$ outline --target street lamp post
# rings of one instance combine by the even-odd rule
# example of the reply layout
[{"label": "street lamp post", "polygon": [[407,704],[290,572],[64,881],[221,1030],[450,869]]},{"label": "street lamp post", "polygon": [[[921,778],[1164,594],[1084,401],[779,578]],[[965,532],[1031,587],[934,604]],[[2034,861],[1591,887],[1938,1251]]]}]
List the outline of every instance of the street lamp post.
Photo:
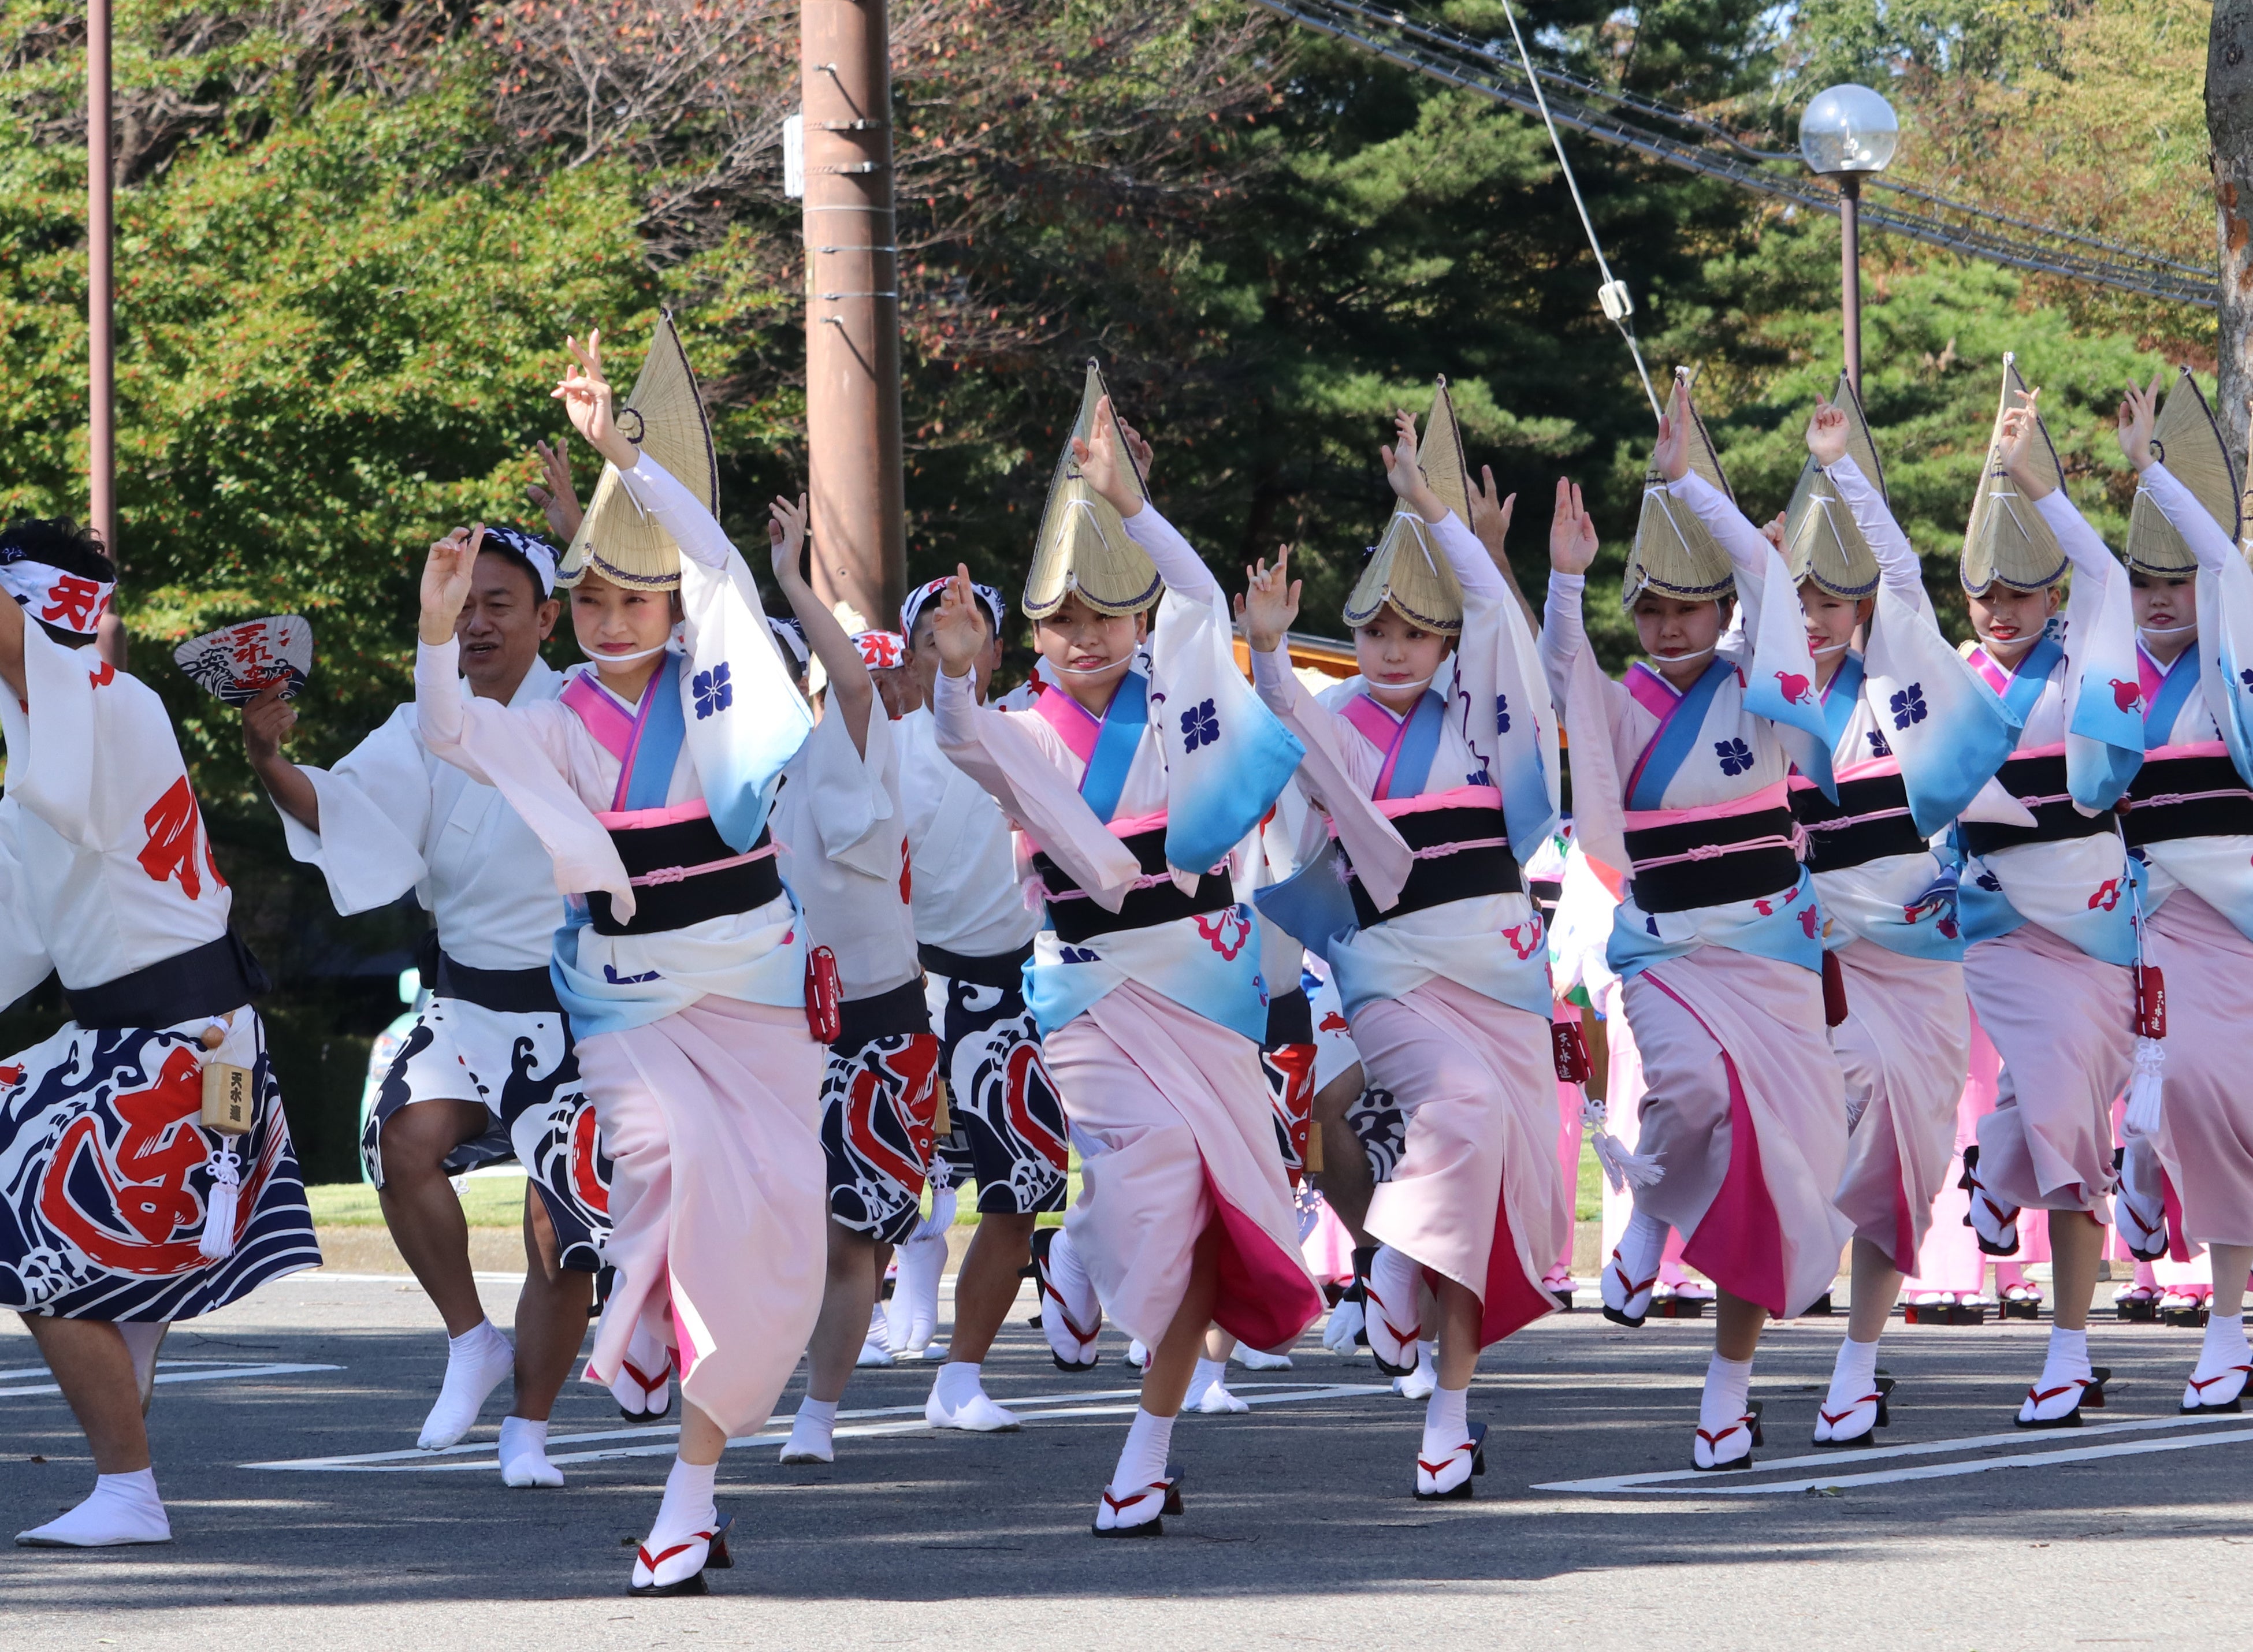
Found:
[{"label": "street lamp post", "polygon": [[111,147],[111,22],[109,0],[89,0],[87,22],[87,94],[88,150],[89,502],[92,524],[108,554],[117,556],[114,477],[112,151]]},{"label": "street lamp post", "polygon": [[1833,178],[1840,191],[1842,295],[1845,369],[1858,398],[1860,394],[1860,300],[1859,270],[1859,205],[1862,177],[1882,171],[1894,156],[1899,139],[1898,118],[1885,99],[1869,87],[1850,83],[1829,87],[1814,97],[1802,115],[1799,148],[1806,164],[1816,174]]}]

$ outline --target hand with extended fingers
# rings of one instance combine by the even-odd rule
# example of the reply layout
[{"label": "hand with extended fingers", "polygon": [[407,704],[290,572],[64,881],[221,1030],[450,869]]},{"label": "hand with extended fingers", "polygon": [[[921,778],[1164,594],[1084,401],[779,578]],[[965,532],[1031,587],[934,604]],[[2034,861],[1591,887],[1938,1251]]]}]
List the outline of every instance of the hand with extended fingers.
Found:
[{"label": "hand with extended fingers", "polygon": [[778,496],[771,502],[769,530],[772,571],[786,597],[806,582],[801,567],[808,515],[806,495],[800,494],[794,503],[785,496]]},{"label": "hand with extended fingers", "polygon": [[552,532],[567,545],[576,534],[584,516],[572,481],[567,439],[560,437],[552,447],[545,442],[535,442],[534,453],[540,464],[543,481],[526,487],[527,499],[542,512]]},{"label": "hand with extended fingers", "polygon": [[1394,415],[1395,442],[1390,446],[1379,449],[1389,484],[1398,498],[1427,523],[1437,524],[1448,512],[1430,485],[1419,464],[1419,443],[1413,415],[1403,411]]},{"label": "hand with extended fingers", "polygon": [[1272,568],[1264,559],[1247,569],[1247,592],[1235,600],[1236,617],[1244,627],[1247,644],[1255,652],[1272,652],[1282,644],[1299,611],[1301,582],[1288,577],[1289,547],[1280,546]]},{"label": "hand with extended fingers", "polygon": [[562,401],[574,427],[604,458],[621,471],[631,470],[638,462],[637,450],[618,429],[614,417],[614,394],[603,372],[599,330],[590,331],[583,345],[575,338],[567,337],[567,350],[574,360],[551,396]]},{"label": "hand with extended fingers", "polygon": [[959,564],[955,574],[944,586],[934,617],[934,639],[938,651],[942,673],[948,677],[963,677],[971,672],[987,641],[986,621],[965,565]]},{"label": "hand with extended fingers", "polygon": [[468,529],[457,529],[430,545],[421,582],[421,609],[418,634],[424,644],[437,647],[454,638],[456,623],[469,594],[485,528],[481,522]]},{"label": "hand with extended fingers", "polygon": [[[1131,518],[1141,509],[1141,488],[1131,462],[1139,437],[1123,438],[1110,398],[1106,395],[1099,399],[1089,439],[1072,438],[1073,458],[1085,479],[1124,518]],[[1148,455],[1147,443],[1140,445],[1141,456]]]},{"label": "hand with extended fingers", "polygon": [[2162,458],[2152,445],[2163,376],[2156,373],[2149,387],[2139,387],[2131,380],[2117,413],[2117,436],[2123,452],[2139,475]]},{"label": "hand with extended fingers", "polygon": [[1786,514],[1779,512],[1774,519],[1760,526],[1760,533],[1780,554],[1783,552],[1785,544],[1784,534]]},{"label": "hand with extended fingers", "polygon": [[2020,405],[2007,411],[2003,417],[1998,455],[2003,469],[2027,500],[2037,500],[2053,491],[2053,481],[2037,471],[2033,463],[2034,444],[2040,431],[2038,405],[2039,388],[2019,392]]},{"label": "hand with extended fingers", "polygon": [[1653,456],[1652,464],[1668,482],[1680,480],[1690,469],[1690,432],[1691,425],[1684,384],[1678,377],[1671,393],[1666,412],[1661,415],[1658,439]]},{"label": "hand with extended fingers", "polygon": [[1557,486],[1555,509],[1550,533],[1550,555],[1552,572],[1568,575],[1584,575],[1596,556],[1600,542],[1591,518],[1586,510],[1580,487],[1560,477]]}]

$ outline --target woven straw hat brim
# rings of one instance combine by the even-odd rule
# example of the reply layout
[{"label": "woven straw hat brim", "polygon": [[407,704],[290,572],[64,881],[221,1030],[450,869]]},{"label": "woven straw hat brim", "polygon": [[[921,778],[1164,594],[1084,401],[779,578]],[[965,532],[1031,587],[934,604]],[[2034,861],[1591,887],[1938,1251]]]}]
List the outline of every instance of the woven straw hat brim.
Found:
[{"label": "woven straw hat brim", "polygon": [[1734,572],[1729,557],[1694,511],[1670,492],[1663,477],[1655,471],[1647,473],[1642,509],[1628,563],[1622,596],[1622,605],[1630,604],[1644,589],[1685,601],[1717,600],[1734,590]]},{"label": "woven straw hat brim", "polygon": [[[2240,534],[2238,478],[2215,420],[2192,374],[2185,368],[2167,396],[2156,423],[2152,446],[2156,456],[2234,540]],[[2188,544],[2139,486],[2132,504],[2124,558],[2131,569],[2168,578],[2187,577],[2196,572],[2196,559]]]},{"label": "woven straw hat brim", "polygon": [[[1960,577],[1965,591],[1977,596],[1996,582],[2012,589],[2030,592],[2046,589],[2063,578],[2068,561],[2047,523],[2002,470],[1999,455],[2004,415],[2017,405],[2016,394],[2026,389],[2012,353],[2005,352],[2000,396],[1961,555]],[[2034,463],[2054,488],[2063,486],[2062,471],[2046,427],[2038,416]]]},{"label": "woven straw hat brim", "polygon": [[1828,477],[1810,456],[1803,471],[1786,513],[1782,556],[1792,585],[1811,581],[1818,589],[1838,597],[1856,600],[1873,595],[1881,576],[1875,554]]},{"label": "woven straw hat brim", "polygon": [[1460,584],[1437,544],[1429,526],[1409,510],[1397,512],[1345,603],[1344,617],[1349,626],[1366,625],[1387,604],[1412,624],[1428,631],[1452,635],[1461,632],[1463,603]]},{"label": "woven straw hat brim", "polygon": [[[619,431],[691,491],[714,515],[717,516],[717,462],[711,431],[695,379],[668,310],[661,310],[651,346],[632,391],[615,410]],[[558,566],[557,584],[574,586],[589,568],[610,582],[633,589],[671,589],[680,584],[680,551],[673,539],[635,503],[614,466],[606,464],[578,531]]]},{"label": "woven straw hat brim", "polygon": [[[1063,448],[1054,473],[1021,604],[1025,614],[1036,620],[1050,617],[1073,595],[1098,611],[1115,617],[1141,612],[1158,601],[1162,586],[1153,561],[1130,538],[1118,512],[1083,477],[1072,455],[1071,440],[1087,441],[1094,429],[1098,404],[1108,392],[1096,362],[1087,363],[1080,408]],[[1139,494],[1147,502],[1147,493],[1138,471],[1133,472]],[[1118,437],[1122,453],[1126,449],[1122,432]]]},{"label": "woven straw hat brim", "polygon": [[[1350,626],[1365,625],[1388,603],[1412,624],[1424,629],[1451,635],[1460,632],[1463,607],[1461,589],[1427,524],[1406,508],[1397,509],[1346,601],[1343,615]],[[1440,377],[1418,443],[1418,468],[1441,503],[1468,528],[1470,522],[1468,472],[1458,424],[1445,377]]]}]

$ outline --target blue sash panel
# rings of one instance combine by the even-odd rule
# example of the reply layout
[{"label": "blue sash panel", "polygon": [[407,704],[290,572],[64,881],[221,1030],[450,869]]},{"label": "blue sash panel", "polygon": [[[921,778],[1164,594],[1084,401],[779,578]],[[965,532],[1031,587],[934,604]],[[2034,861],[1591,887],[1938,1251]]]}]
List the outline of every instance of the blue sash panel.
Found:
[{"label": "blue sash panel", "polygon": [[2169,668],[2145,713],[2145,749],[2149,750],[2166,746],[2187,700],[2200,680],[2199,650],[2194,646],[2185,650]]},{"label": "blue sash panel", "polygon": [[1824,694],[1823,705],[1829,746],[1835,751],[1859,701],[1867,673],[1863,659],[1849,652],[1841,663]]},{"label": "blue sash panel", "polygon": [[1374,794],[1378,801],[1398,796],[1413,797],[1424,790],[1435,756],[1443,722],[1444,703],[1438,693],[1426,689],[1401,729],[1388,779]]},{"label": "blue sash panel", "polygon": [[627,812],[664,808],[687,731],[680,690],[682,656],[668,652],[646,685],[636,718],[624,805]]},{"label": "blue sash panel", "polygon": [[1682,695],[1664,725],[1657,731],[1637,769],[1625,807],[1632,811],[1654,810],[1663,806],[1662,800],[1669,784],[1698,742],[1712,700],[1723,680],[1733,675],[1735,668],[1726,660],[1716,659],[1691,687]]},{"label": "blue sash panel", "polygon": [[2006,706],[2023,725],[2063,654],[2062,647],[2055,639],[2046,636],[2038,640],[2019,662],[2003,696]]},{"label": "blue sash panel", "polygon": [[1106,714],[1080,785],[1081,795],[1099,820],[1107,825],[1113,819],[1148,721],[1147,680],[1131,670],[1122,680]]}]

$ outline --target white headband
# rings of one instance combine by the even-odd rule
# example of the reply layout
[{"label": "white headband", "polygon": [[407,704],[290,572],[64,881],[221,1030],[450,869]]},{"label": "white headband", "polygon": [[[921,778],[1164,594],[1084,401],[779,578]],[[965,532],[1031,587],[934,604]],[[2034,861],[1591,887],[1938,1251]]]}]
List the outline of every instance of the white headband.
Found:
[{"label": "white headband", "polygon": [[108,611],[115,590],[115,583],[72,574],[22,555],[0,563],[0,586],[36,619],[78,635],[94,636],[101,617]]}]

